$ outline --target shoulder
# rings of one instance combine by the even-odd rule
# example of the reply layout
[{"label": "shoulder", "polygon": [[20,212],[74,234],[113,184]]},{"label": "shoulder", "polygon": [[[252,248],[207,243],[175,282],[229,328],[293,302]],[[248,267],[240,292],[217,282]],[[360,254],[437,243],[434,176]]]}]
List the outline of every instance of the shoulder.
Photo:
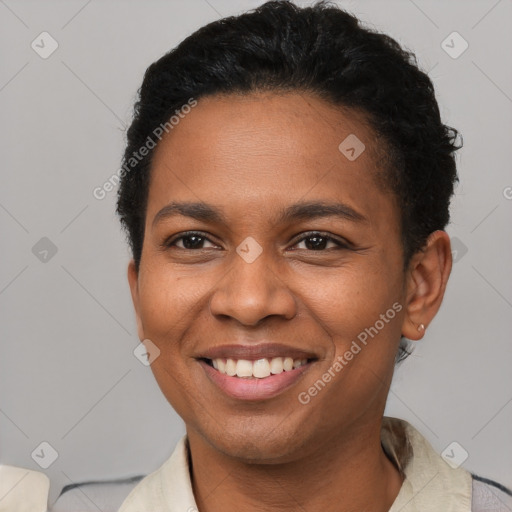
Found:
[{"label": "shoulder", "polygon": [[171,457],[164,462],[161,467],[146,476],[142,475],[124,479],[96,482],[87,482],[66,486],[49,512],[96,512],[100,510],[104,512],[139,512],[143,510],[149,510],[161,512],[168,512],[171,503],[173,509],[187,511],[191,505],[174,508],[177,502],[189,503],[194,504],[191,484],[188,473],[186,435],[178,443]]},{"label": "shoulder", "polygon": [[164,486],[162,475],[166,466],[169,464],[169,459],[159,468],[143,478],[130,492],[119,508],[119,512],[130,512],[134,510],[143,510],[149,507],[161,507],[164,500],[164,496],[163,492]]},{"label": "shoulder", "polygon": [[141,509],[154,506],[162,501],[162,482],[161,473],[167,462],[162,467],[147,475],[141,475],[128,478],[105,481],[95,481],[78,483],[66,486],[49,512],[70,512],[76,510],[83,512],[96,512],[100,510],[104,512],[120,512]]},{"label": "shoulder", "polygon": [[512,491],[506,487],[492,480],[473,474],[472,477],[472,512],[510,512],[512,509]]},{"label": "shoulder", "polygon": [[143,475],[133,477],[113,480],[84,482],[68,485],[63,488],[57,500],[48,512],[70,512],[75,510],[79,510],[83,512],[91,511],[116,512],[125,498],[144,477]]},{"label": "shoulder", "polygon": [[144,478],[129,494],[118,512],[139,512],[143,510],[150,510],[164,512],[196,510],[190,474],[188,439],[185,435],[178,443],[170,458],[158,469]]},{"label": "shoulder", "polygon": [[46,511],[50,482],[49,478],[43,473],[25,468],[10,465],[0,464],[0,511],[20,512],[28,510],[35,512],[41,512]]},{"label": "shoulder", "polygon": [[96,512],[100,510],[104,512],[118,512],[129,511],[159,505],[162,499],[162,492],[163,488],[161,474],[165,464],[161,467],[148,475],[141,475],[128,478],[104,481],[81,482],[64,487],[59,497],[48,512],[69,512],[77,510],[81,512]]}]

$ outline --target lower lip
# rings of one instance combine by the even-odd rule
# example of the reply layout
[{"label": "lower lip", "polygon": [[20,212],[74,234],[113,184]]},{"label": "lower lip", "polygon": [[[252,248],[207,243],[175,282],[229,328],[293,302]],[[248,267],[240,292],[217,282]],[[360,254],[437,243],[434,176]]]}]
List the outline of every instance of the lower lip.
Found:
[{"label": "lower lip", "polygon": [[309,362],[305,365],[289,371],[284,371],[279,374],[273,374],[265,378],[242,378],[229,376],[218,371],[201,359],[199,362],[203,368],[208,378],[222,390],[227,395],[234,398],[244,400],[263,400],[272,398],[283,392],[297,382],[305,372],[309,369],[311,362]]}]

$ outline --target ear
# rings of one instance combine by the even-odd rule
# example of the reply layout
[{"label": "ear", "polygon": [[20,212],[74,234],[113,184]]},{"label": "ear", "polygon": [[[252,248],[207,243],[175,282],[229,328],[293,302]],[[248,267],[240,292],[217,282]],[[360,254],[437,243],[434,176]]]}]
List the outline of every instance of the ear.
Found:
[{"label": "ear", "polygon": [[450,239],[445,231],[438,230],[432,233],[427,240],[425,246],[412,257],[407,273],[407,278],[406,282],[407,290],[405,305],[406,314],[402,328],[402,335],[411,340],[418,340],[423,337],[425,330],[421,326],[427,327],[438,311],[442,301],[452,266],[452,259]]},{"label": "ear", "polygon": [[138,336],[141,341],[145,339],[143,326],[140,314],[140,310],[138,274],[133,258],[128,265],[128,270],[127,274],[133,303],[136,316]]}]

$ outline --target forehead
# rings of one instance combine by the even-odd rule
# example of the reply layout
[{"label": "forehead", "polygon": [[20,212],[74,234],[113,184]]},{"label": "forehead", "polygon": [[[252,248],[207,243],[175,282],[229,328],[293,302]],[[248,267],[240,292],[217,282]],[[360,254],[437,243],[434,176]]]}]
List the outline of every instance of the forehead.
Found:
[{"label": "forehead", "polygon": [[226,95],[201,98],[187,114],[182,114],[179,121],[159,143],[154,153],[148,205],[148,221],[152,211],[179,197],[186,200],[222,203],[240,213],[242,208],[252,206],[259,209],[292,202],[299,199],[313,200],[320,199],[339,200],[354,204],[369,213],[391,207],[392,200],[375,179],[375,175],[381,172],[376,156],[379,152],[375,135],[362,114],[353,110],[338,108],[310,94],[295,93],[256,93],[248,95]]}]

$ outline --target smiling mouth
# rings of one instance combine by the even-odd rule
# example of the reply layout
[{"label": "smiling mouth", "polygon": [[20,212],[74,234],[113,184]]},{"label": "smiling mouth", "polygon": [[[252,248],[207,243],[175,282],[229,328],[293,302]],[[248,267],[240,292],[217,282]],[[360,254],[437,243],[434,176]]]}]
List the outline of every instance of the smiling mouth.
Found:
[{"label": "smiling mouth", "polygon": [[286,372],[290,372],[296,369],[304,366],[316,360],[315,358],[307,359],[294,359],[291,357],[275,357],[271,358],[263,358],[255,360],[224,358],[214,358],[216,359],[201,358],[204,362],[222,374],[232,377],[236,377],[244,379],[263,379]]}]

